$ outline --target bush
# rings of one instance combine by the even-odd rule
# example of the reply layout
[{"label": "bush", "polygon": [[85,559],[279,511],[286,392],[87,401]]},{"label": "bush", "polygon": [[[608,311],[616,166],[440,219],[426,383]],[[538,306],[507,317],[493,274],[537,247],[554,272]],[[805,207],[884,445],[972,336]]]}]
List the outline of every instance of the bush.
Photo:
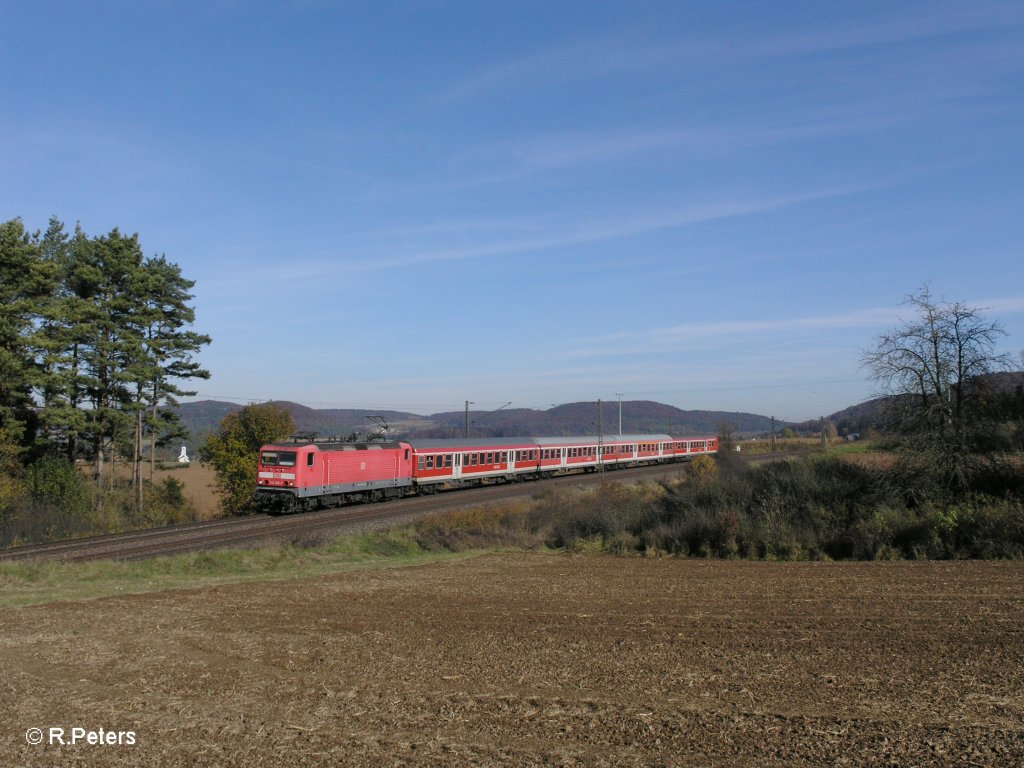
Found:
[{"label": "bush", "polygon": [[46,456],[25,467],[17,492],[10,497],[4,510],[0,540],[3,546],[61,538],[90,531],[90,498],[86,482],[71,463],[59,458]]},{"label": "bush", "polygon": [[535,548],[543,545],[527,517],[527,508],[520,503],[500,506],[487,506],[456,511],[451,513],[429,517],[415,524],[415,539],[419,546],[428,551],[445,550],[454,552],[480,548],[507,547]]},{"label": "bush", "polygon": [[145,503],[142,513],[138,509],[135,495],[129,483],[119,482],[104,490],[102,507],[98,503],[99,490],[82,475],[74,465],[60,457],[45,456],[24,467],[17,491],[0,510],[0,545],[41,542],[88,534],[99,534],[185,522],[196,519],[194,503],[185,495],[183,483],[175,478],[167,478],[154,485],[146,481]]}]

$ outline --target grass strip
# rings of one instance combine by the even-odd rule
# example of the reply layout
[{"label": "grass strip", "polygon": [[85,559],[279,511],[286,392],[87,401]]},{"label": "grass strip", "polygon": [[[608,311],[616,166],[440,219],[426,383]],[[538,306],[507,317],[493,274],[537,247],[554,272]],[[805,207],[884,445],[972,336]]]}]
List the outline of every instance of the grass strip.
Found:
[{"label": "grass strip", "polygon": [[109,560],[64,563],[55,561],[0,563],[0,608],[25,606],[234,583],[307,578],[363,568],[385,568],[410,566],[469,557],[481,552],[428,551],[418,544],[411,526],[384,531],[346,536],[316,547],[280,546],[209,551],[127,562]]}]

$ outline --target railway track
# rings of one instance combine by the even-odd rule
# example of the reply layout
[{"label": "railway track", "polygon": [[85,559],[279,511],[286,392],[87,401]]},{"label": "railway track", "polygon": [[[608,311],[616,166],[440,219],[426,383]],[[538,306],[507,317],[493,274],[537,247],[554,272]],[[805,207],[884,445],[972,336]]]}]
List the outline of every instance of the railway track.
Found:
[{"label": "railway track", "polygon": [[[223,548],[306,541],[318,535],[343,535],[412,522],[428,515],[486,504],[532,497],[545,488],[592,485],[607,479],[628,480],[672,477],[685,470],[686,464],[664,464],[653,466],[611,470],[605,473],[563,475],[536,482],[515,482],[363,505],[356,505],[278,517],[262,514],[177,525],[160,528],[0,549],[0,562],[39,560],[79,561],[109,559],[126,561]],[[767,456],[746,456],[744,462],[790,457],[792,451]]]}]

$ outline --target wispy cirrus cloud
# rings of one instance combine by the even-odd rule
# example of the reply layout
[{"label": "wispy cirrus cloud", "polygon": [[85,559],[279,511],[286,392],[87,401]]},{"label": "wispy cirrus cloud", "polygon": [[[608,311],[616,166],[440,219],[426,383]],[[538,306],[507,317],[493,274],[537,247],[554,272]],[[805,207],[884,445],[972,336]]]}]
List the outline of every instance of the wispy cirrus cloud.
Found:
[{"label": "wispy cirrus cloud", "polygon": [[[837,330],[850,329],[874,329],[893,325],[909,317],[911,310],[903,306],[858,309],[830,314],[742,320],[686,323],[634,331],[625,331],[592,339],[572,354],[581,357],[597,357],[620,354],[626,349],[635,354],[650,354],[712,342],[723,343],[732,340],[748,340],[752,337],[769,335],[776,338],[787,338],[793,335],[820,332],[825,337]],[[967,305],[982,308],[988,312],[1013,313],[1024,312],[1024,296],[996,298],[980,302],[965,301]]]},{"label": "wispy cirrus cloud", "polygon": [[626,331],[593,339],[575,353],[581,357],[604,356],[610,354],[620,354],[624,349],[636,354],[662,353],[667,350],[685,348],[712,342],[723,343],[732,340],[747,340],[753,336],[785,337],[793,334],[818,331],[826,332],[844,329],[881,327],[899,321],[901,314],[899,307],[857,309],[834,314],[802,317],[772,318],[706,322],[694,322],[634,331]]},{"label": "wispy cirrus cloud", "polygon": [[885,20],[861,21],[855,19],[844,25],[794,27],[784,34],[767,34],[756,28],[745,30],[728,29],[718,36],[708,37],[706,31],[699,37],[675,39],[669,44],[662,40],[658,30],[639,25],[616,36],[580,40],[539,49],[488,67],[450,87],[441,97],[444,101],[457,101],[512,87],[547,87],[564,82],[633,71],[680,69],[688,62],[703,65],[725,61],[730,65],[749,64],[752,60],[809,56],[927,40],[974,30],[1001,29],[1024,26],[1024,18],[1018,2],[988,4],[932,3],[927,14],[904,11],[897,4]]},{"label": "wispy cirrus cloud", "polygon": [[492,238],[477,234],[476,242],[459,247],[411,251],[405,254],[383,254],[364,251],[301,260],[292,260],[280,278],[306,280],[312,277],[327,277],[333,274],[364,272],[437,263],[516,254],[528,254],[572,246],[603,242],[714,221],[762,213],[875,189],[877,185],[845,185],[783,195],[751,196],[694,205],[659,212],[627,213],[563,225],[552,223],[546,232],[519,238],[514,237]]}]

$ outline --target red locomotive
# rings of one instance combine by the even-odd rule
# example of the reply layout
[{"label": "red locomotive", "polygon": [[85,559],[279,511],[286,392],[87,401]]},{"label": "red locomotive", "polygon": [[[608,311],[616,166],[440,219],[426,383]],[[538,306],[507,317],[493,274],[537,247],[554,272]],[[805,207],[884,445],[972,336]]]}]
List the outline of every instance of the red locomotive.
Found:
[{"label": "red locomotive", "polygon": [[443,489],[527,479],[538,479],[556,474],[687,460],[697,455],[717,453],[717,437],[673,438],[665,434],[592,437],[437,439],[383,442],[293,442],[262,446],[260,453],[256,492],[258,507],[280,511],[296,511],[333,506],[356,501],[375,501]]}]

